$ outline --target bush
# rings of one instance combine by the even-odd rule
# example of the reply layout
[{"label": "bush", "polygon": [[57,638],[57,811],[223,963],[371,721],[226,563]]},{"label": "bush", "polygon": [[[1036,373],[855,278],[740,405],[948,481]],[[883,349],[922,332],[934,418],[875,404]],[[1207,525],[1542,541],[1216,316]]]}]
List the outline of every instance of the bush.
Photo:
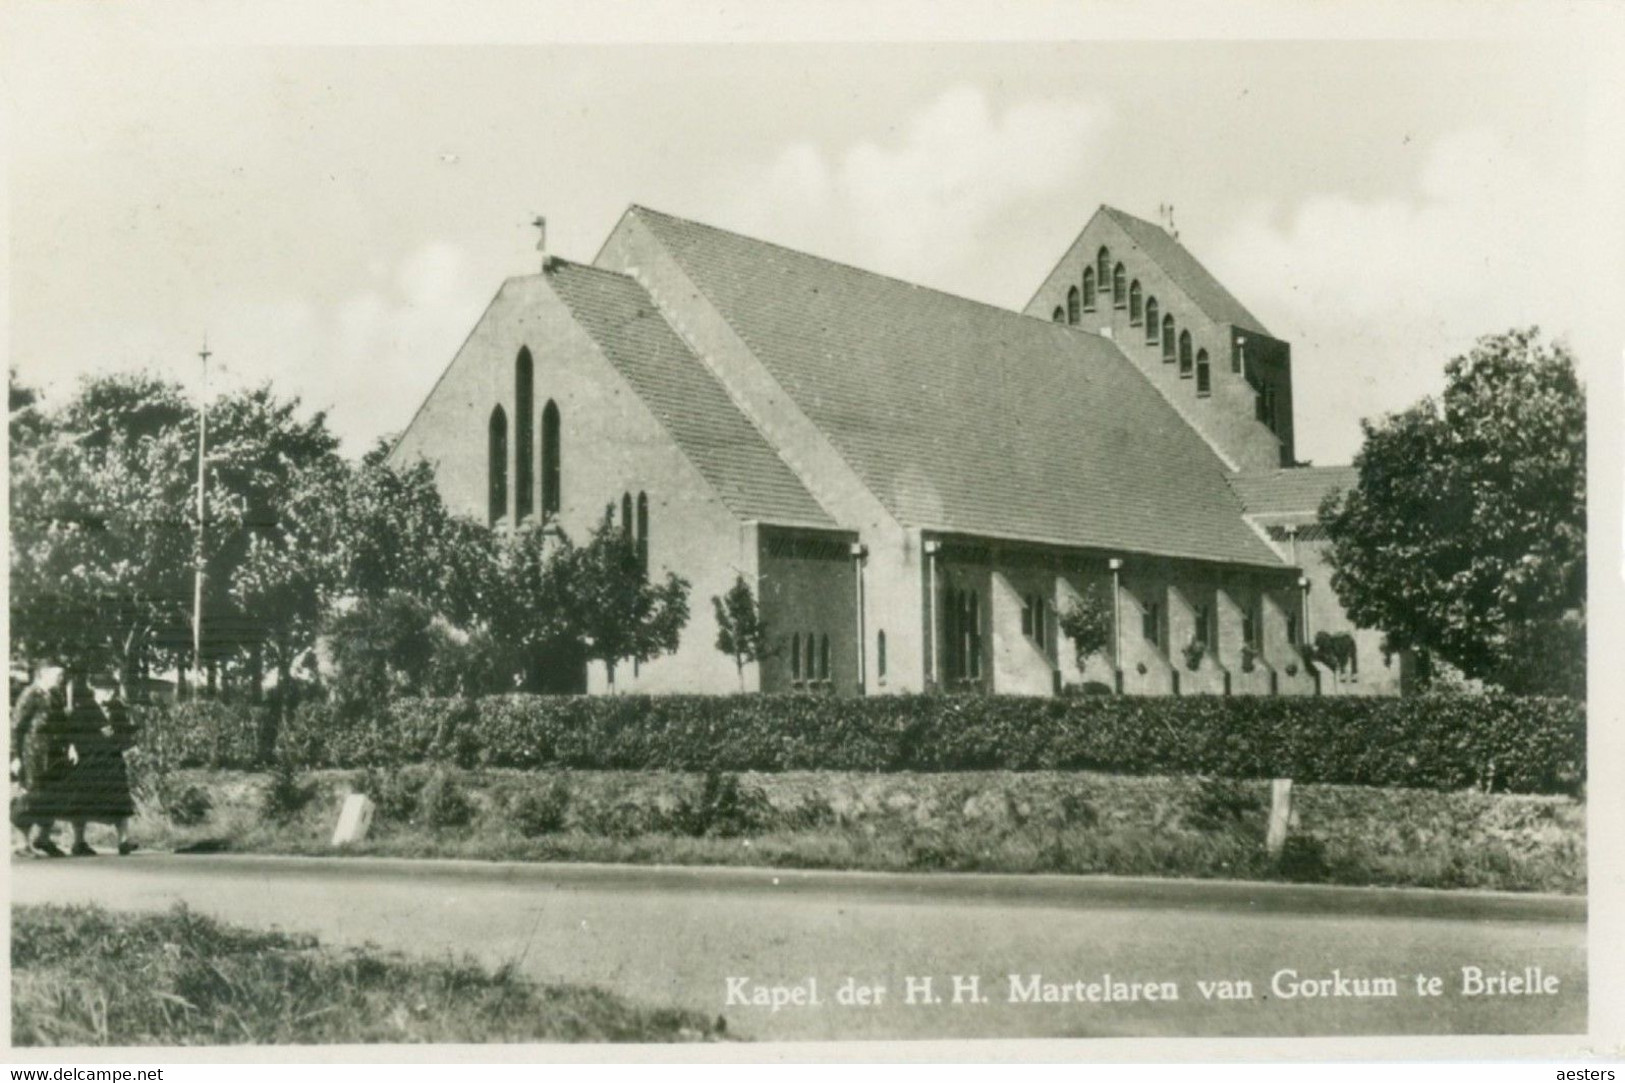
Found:
[{"label": "bush", "polygon": [[771,812],[765,794],[757,787],[745,785],[736,774],[712,771],[707,773],[697,802],[685,802],[677,819],[689,835],[697,836],[737,837],[759,831],[767,821]]},{"label": "bush", "polygon": [[382,821],[402,824],[410,822],[418,811],[420,796],[427,780],[421,773],[370,767],[361,772],[354,789],[369,798],[374,804],[377,817]]},{"label": "bush", "polygon": [[525,838],[535,838],[561,831],[565,824],[571,799],[569,783],[564,777],[557,777],[544,791],[526,790],[515,799],[510,809],[510,816],[517,829]]},{"label": "bush", "polygon": [[474,818],[476,808],[464,787],[446,771],[436,771],[426,782],[420,792],[418,806],[420,823],[433,830],[454,829],[468,826]]},{"label": "bush", "polygon": [[[1579,700],[1495,695],[1392,698],[1251,696],[1017,698],[992,696],[896,696],[847,699],[829,696],[544,696],[515,694],[474,699],[403,698],[352,716],[327,704],[305,704],[291,718],[284,741],[311,758],[300,766],[383,767],[448,760],[465,767],[716,772],[810,770],[919,771],[1092,769],[1125,774],[1193,774],[1232,779],[1293,778],[1297,781],[1542,793],[1578,793],[1584,781],[1586,707]],[[182,730],[182,716],[147,708],[142,721],[165,732]],[[242,729],[222,715],[209,717],[222,749],[239,748],[228,735]],[[222,762],[219,766],[254,767],[254,762]],[[196,750],[215,744],[187,738]]]},{"label": "bush", "polygon": [[160,790],[159,803],[165,814],[174,825],[182,827],[196,826],[206,821],[213,809],[213,801],[208,791],[197,784]]},{"label": "bush", "polygon": [[314,787],[301,781],[297,768],[289,758],[281,757],[276,762],[261,801],[261,812],[268,821],[281,824],[289,822],[303,810],[314,797]]}]

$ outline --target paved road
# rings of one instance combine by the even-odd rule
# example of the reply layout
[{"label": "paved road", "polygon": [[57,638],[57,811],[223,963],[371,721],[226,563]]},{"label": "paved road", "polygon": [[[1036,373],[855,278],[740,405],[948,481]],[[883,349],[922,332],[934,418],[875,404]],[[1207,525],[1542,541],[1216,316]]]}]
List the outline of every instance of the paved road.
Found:
[{"label": "paved road", "polygon": [[[13,902],[94,901],[119,908],[160,909],[179,901],[231,921],[315,933],[328,943],[377,945],[423,954],[468,953],[491,964],[515,960],[537,979],[600,985],[650,1003],[676,1004],[726,1016],[732,1033],[771,1039],[1140,1035],[1324,1035],[1462,1033],[1578,1033],[1586,1029],[1585,908],[1581,899],[1103,878],[855,873],[154,854],[121,859],[20,860],[10,867]],[[1528,979],[1556,990],[1535,995],[1463,995],[1463,967]],[[1207,999],[1198,981],[1251,982],[1247,999]],[[838,994],[849,978],[857,987],[884,987],[879,1004],[841,1004]],[[1359,978],[1393,977],[1398,996],[1358,998]],[[1442,996],[1419,996],[1416,974],[1439,976]],[[780,1009],[747,1003],[757,996],[770,1000],[777,986]],[[1172,982],[1178,999],[1147,999],[1164,991]],[[912,977],[916,1003],[905,1003]]]}]

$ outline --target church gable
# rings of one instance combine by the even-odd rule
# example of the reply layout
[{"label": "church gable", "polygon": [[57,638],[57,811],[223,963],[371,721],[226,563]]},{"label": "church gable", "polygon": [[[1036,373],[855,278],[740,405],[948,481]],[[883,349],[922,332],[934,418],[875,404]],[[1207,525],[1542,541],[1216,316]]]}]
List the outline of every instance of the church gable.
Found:
[{"label": "church gable", "polygon": [[1289,467],[1294,460],[1290,345],[1274,337],[1178,240],[1160,227],[1103,205],[1082,230],[1026,307],[1025,314],[1111,338],[1183,418],[1198,431],[1232,471]]},{"label": "church gable", "polygon": [[[834,525],[673,332],[635,283],[619,275],[554,260],[544,274],[506,281],[391,453],[397,464],[419,458],[431,461],[448,507],[496,526],[547,516],[575,534],[591,528],[607,504],[696,499],[719,505],[735,523],[754,520],[826,528]],[[656,472],[664,479],[659,492],[650,495],[646,478]],[[646,494],[643,501],[632,501],[632,490]]]}]

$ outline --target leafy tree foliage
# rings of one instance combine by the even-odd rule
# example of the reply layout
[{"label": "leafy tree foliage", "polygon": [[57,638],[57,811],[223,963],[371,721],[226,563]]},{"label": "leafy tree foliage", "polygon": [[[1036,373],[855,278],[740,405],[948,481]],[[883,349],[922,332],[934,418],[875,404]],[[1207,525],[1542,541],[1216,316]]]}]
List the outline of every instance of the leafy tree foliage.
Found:
[{"label": "leafy tree foliage", "polygon": [[715,596],[711,598],[718,629],[716,648],[735,661],[741,687],[743,689],[743,669],[746,664],[757,662],[769,655],[767,627],[760,618],[756,600],[749,586],[742,576],[737,576],[734,584],[724,596]]},{"label": "leafy tree foliage", "polygon": [[1448,363],[1444,395],[1364,426],[1365,444],[1354,462],[1360,479],[1354,489],[1327,499],[1320,517],[1331,538],[1332,585],[1355,623],[1385,630],[1390,648],[1433,653],[1467,674],[1517,692],[1577,692],[1584,686],[1585,512],[1585,402],[1570,353],[1562,344],[1544,344],[1534,328],[1482,338],[1470,352]]},{"label": "leafy tree foliage", "polygon": [[689,618],[689,582],[670,572],[663,583],[652,583],[624,529],[617,527],[608,511],[585,546],[576,546],[562,535],[550,561],[565,601],[561,612],[565,617],[569,634],[581,646],[586,658],[603,662],[612,688],[617,665],[625,661],[646,662],[677,649],[680,633]]},{"label": "leafy tree foliage", "polygon": [[1107,651],[1111,644],[1114,624],[1113,609],[1109,599],[1097,588],[1091,588],[1059,614],[1058,623],[1062,632],[1072,641],[1080,668],[1086,665],[1089,658]]}]

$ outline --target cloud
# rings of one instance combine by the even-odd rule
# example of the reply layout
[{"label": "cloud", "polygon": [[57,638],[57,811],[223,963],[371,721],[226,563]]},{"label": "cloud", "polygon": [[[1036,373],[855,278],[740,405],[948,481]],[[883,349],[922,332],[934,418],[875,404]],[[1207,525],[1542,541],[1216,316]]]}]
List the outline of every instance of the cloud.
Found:
[{"label": "cloud", "polygon": [[[259,348],[275,354],[245,363],[225,359],[222,383],[254,383],[271,370],[279,393],[300,395],[310,408],[329,410],[330,424],[352,454],[362,452],[381,431],[383,418],[391,429],[403,427],[455,353],[489,299],[490,289],[472,275],[467,254],[456,246],[435,241],[408,254],[394,267],[380,263],[369,268],[372,280],[363,290],[322,303],[292,299],[267,300],[241,297],[226,305],[219,340],[261,344]],[[233,381],[233,368],[245,374]]]},{"label": "cloud", "polygon": [[1211,264],[1220,278],[1294,348],[1295,406],[1300,456],[1326,462],[1348,459],[1358,447],[1357,420],[1399,409],[1442,387],[1442,365],[1482,335],[1534,323],[1553,335],[1579,333],[1587,317],[1574,256],[1586,243],[1573,207],[1553,195],[1570,188],[1488,128],[1454,132],[1427,148],[1406,191],[1388,198],[1363,201],[1339,194],[1311,195],[1286,208],[1259,202],[1246,211],[1215,248]]},{"label": "cloud", "polygon": [[1096,102],[1039,100],[1017,103],[995,114],[982,90],[967,86],[948,90],[905,121],[895,139],[883,144],[862,141],[831,153],[805,142],[790,145],[769,161],[750,166],[728,179],[714,221],[824,255],[927,284],[948,285],[984,249],[1001,223],[1078,185],[1111,118],[1105,106]]}]

